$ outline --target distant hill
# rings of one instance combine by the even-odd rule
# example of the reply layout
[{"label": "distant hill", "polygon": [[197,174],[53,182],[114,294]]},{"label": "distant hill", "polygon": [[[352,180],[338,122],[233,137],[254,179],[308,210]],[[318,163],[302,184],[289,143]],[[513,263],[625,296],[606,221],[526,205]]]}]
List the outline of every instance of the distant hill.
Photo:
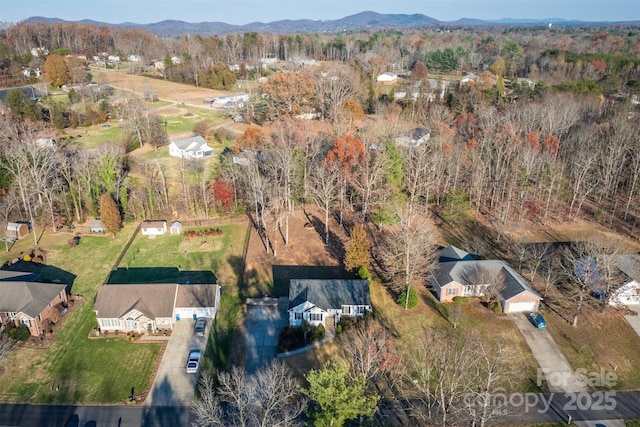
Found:
[{"label": "distant hill", "polygon": [[[148,24],[139,24],[130,22],[115,24],[91,20],[73,21],[67,21],[57,18],[31,17],[22,22],[31,23],[52,23],[72,22],[97,26],[139,28],[163,36],[186,34],[196,34],[207,35],[252,32],[290,33],[317,32],[335,32],[347,30],[357,30],[381,28],[411,28],[446,24],[468,26],[505,25],[543,25],[549,23],[560,25],[613,24],[614,23],[591,23],[582,21],[557,18],[541,19],[514,19],[508,18],[497,20],[487,21],[471,18],[464,18],[451,22],[440,21],[422,14],[381,14],[371,11],[367,11],[335,20],[312,20],[308,19],[292,20],[280,20],[267,23],[255,22],[243,25],[234,25],[221,22],[208,22],[190,23],[178,20],[169,20]],[[637,21],[627,23],[638,25]]]}]

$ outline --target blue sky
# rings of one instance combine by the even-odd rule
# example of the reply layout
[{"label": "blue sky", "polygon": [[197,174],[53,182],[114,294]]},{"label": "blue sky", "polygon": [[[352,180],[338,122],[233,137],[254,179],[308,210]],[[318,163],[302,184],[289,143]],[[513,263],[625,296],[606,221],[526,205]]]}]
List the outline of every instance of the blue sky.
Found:
[{"label": "blue sky", "polygon": [[56,0],[0,0],[0,21],[15,22],[33,16],[40,16],[70,20],[90,19],[112,23],[132,22],[145,24],[170,19],[176,19],[189,22],[220,21],[239,25],[256,21],[267,22],[283,19],[299,19],[330,20],[369,10],[381,13],[421,13],[442,21],[451,21],[466,17],[481,19],[522,18],[542,19],[547,18],[578,19],[588,21],[617,21],[640,20],[640,0],[393,0]]}]

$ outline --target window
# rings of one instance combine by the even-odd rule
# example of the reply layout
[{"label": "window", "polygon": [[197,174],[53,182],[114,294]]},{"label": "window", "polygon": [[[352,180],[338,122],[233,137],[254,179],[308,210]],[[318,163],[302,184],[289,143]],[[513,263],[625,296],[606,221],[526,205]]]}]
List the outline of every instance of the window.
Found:
[{"label": "window", "polygon": [[21,324],[27,327],[30,327],[30,320],[25,318],[21,318],[20,320]]},{"label": "window", "polygon": [[295,314],[295,320],[302,320],[302,313],[297,312],[293,314]]},{"label": "window", "polygon": [[131,318],[127,318],[126,322],[126,326],[128,329],[132,329],[135,328],[135,320]]},{"label": "window", "polygon": [[310,313],[309,320],[312,321],[322,321],[322,313]]},{"label": "window", "polygon": [[17,313],[14,312],[8,312],[7,314],[9,318],[9,319],[13,319],[15,318],[15,314]]},{"label": "window", "polygon": [[357,313],[360,314],[364,314],[365,312],[365,308],[366,310],[365,306],[358,306],[357,309]]},{"label": "window", "polygon": [[351,314],[351,306],[343,306],[342,309],[342,313],[347,315]]},{"label": "window", "polygon": [[448,288],[447,291],[447,296],[456,296],[457,294],[457,289],[455,288]]}]

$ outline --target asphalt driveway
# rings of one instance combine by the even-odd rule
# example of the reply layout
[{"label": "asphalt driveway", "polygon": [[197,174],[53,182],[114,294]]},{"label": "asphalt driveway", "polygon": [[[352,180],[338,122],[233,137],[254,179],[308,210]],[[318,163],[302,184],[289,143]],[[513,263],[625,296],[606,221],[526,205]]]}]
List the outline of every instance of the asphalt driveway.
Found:
[{"label": "asphalt driveway", "polygon": [[175,325],[166,347],[151,389],[144,403],[145,406],[179,406],[190,405],[194,397],[198,374],[186,374],[186,360],[190,349],[199,348],[204,356],[207,338],[211,327],[211,320],[208,321],[204,337],[198,337],[193,334],[194,323],[193,319],[180,319]]},{"label": "asphalt driveway", "polygon": [[244,334],[246,355],[245,360],[245,370],[249,373],[253,373],[260,367],[267,364],[277,356],[277,350],[278,338],[281,330],[288,325],[288,317],[287,313],[288,305],[288,299],[284,298],[265,298],[263,299],[253,299],[247,300],[247,313],[244,323]]},{"label": "asphalt driveway", "polygon": [[530,348],[542,371],[539,371],[536,379],[547,384],[550,392],[573,392],[588,391],[587,387],[579,381],[564,355],[562,353],[547,329],[536,329],[528,319],[528,313],[517,313],[509,315],[518,328],[521,334]]}]

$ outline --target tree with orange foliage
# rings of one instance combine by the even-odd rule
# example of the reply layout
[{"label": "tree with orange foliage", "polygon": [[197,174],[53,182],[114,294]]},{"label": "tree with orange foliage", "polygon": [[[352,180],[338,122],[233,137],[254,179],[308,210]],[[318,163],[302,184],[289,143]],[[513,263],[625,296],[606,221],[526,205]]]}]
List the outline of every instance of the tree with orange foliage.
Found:
[{"label": "tree with orange foliage", "polygon": [[265,137],[260,128],[254,127],[250,127],[236,140],[235,147],[236,154],[242,150],[248,150],[257,148],[265,142]]},{"label": "tree with orange foliage", "polygon": [[313,80],[305,74],[297,73],[289,73],[281,72],[272,76],[267,83],[263,85],[263,93],[267,95],[270,105],[273,110],[275,115],[290,114],[295,114],[299,113],[302,107],[310,102],[310,100],[314,93],[314,87]]}]

